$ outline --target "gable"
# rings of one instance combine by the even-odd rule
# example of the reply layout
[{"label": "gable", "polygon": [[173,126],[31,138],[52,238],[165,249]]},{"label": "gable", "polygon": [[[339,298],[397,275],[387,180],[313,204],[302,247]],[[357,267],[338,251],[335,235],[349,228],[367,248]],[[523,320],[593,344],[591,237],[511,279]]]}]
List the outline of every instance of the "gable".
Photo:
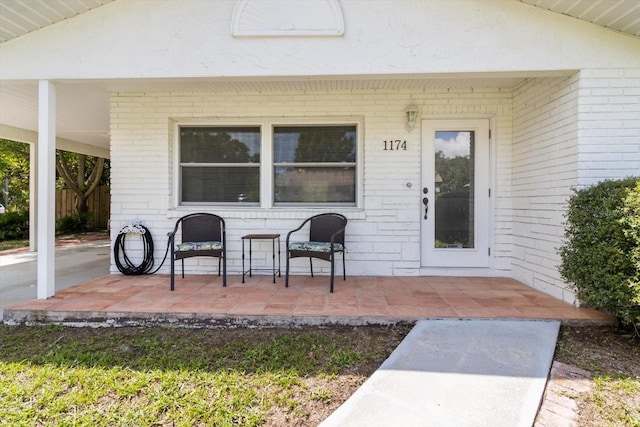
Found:
[{"label": "gable", "polygon": [[216,77],[318,76],[504,72],[550,72],[585,68],[640,67],[640,40],[610,31],[601,27],[519,2],[464,0],[395,2],[377,1],[339,3],[344,19],[344,35],[337,37],[233,37],[232,26],[236,1],[200,2],[182,2],[151,0],[143,2],[113,2],[0,45],[0,79],[66,79]]}]

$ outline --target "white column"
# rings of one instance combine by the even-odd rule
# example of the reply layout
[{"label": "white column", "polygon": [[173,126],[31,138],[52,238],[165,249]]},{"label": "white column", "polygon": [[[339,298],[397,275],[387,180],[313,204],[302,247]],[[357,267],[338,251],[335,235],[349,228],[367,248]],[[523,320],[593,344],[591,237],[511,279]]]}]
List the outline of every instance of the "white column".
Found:
[{"label": "white column", "polygon": [[55,295],[55,171],[56,111],[55,86],[51,81],[43,80],[39,82],[38,148],[37,199],[37,299],[45,299]]},{"label": "white column", "polygon": [[35,143],[29,143],[30,164],[29,177],[29,195],[30,193],[29,202],[29,250],[32,252],[37,251],[37,213],[38,209],[37,198],[37,179],[38,175],[37,170],[38,165],[37,158],[37,142]]}]

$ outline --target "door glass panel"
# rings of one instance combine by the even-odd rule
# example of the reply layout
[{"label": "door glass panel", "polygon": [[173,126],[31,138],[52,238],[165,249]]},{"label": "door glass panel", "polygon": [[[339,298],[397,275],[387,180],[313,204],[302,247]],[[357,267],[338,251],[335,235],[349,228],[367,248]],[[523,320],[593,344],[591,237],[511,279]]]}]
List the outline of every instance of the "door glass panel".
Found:
[{"label": "door glass panel", "polygon": [[474,131],[435,131],[435,174],[433,187],[435,191],[435,248],[475,248],[474,235],[474,168],[475,138]]}]

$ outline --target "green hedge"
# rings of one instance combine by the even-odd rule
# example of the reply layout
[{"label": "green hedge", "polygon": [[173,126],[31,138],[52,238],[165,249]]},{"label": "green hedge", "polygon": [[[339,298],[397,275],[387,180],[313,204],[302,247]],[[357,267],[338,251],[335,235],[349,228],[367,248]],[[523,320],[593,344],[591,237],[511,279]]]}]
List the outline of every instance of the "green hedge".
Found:
[{"label": "green hedge", "polygon": [[29,215],[28,211],[11,211],[4,214],[0,214],[0,241],[19,240],[23,240],[28,239],[29,233]]},{"label": "green hedge", "polygon": [[[4,214],[0,214],[0,241],[21,240],[25,240],[29,239],[29,211],[22,211],[20,212],[8,212]],[[77,214],[64,217],[57,220],[55,226],[57,235],[61,235],[88,232],[92,230],[92,218],[91,214]]]},{"label": "green hedge", "polygon": [[566,219],[565,241],[559,252],[562,260],[560,271],[563,278],[573,287],[579,300],[589,306],[606,312],[617,317],[624,326],[640,327],[640,178],[633,177],[621,180],[607,180],[587,188],[575,191],[570,198]]},{"label": "green hedge", "polygon": [[63,217],[56,221],[56,234],[60,235],[86,232],[91,230],[92,216],[89,212],[84,214],[76,214]]}]

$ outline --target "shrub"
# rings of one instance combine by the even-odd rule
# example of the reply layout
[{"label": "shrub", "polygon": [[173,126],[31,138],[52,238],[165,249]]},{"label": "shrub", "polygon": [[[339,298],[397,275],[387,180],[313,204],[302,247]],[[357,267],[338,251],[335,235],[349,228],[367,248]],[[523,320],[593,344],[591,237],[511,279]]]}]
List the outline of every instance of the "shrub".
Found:
[{"label": "shrub", "polygon": [[562,277],[573,287],[579,300],[589,306],[606,312],[617,317],[624,326],[640,327],[640,178],[629,178],[621,180],[607,180],[582,190],[574,190],[574,194],[570,197],[566,220],[565,241],[560,250],[562,262],[559,270]]},{"label": "shrub", "polygon": [[92,216],[88,213],[84,214],[77,214],[66,216],[61,218],[56,221],[56,234],[69,234],[86,232],[91,229]]},{"label": "shrub", "polygon": [[4,214],[0,215],[0,241],[19,240],[29,239],[29,211],[12,211]]}]

